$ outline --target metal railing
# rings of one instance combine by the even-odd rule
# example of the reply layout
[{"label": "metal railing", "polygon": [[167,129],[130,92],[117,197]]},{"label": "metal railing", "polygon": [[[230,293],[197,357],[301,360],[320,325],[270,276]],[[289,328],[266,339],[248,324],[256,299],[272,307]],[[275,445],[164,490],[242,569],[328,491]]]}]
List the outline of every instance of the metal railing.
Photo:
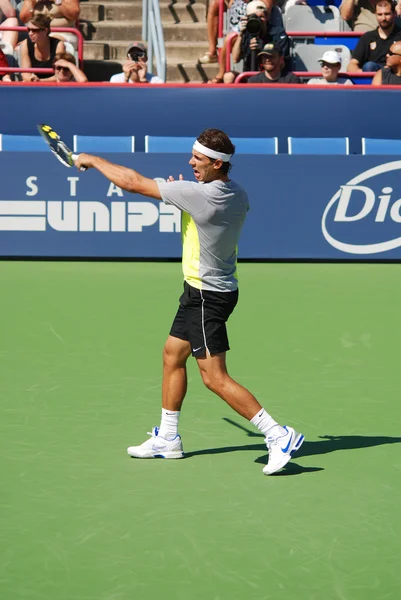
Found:
[{"label": "metal railing", "polygon": [[[350,79],[358,79],[365,80],[363,79],[371,80],[374,76],[376,72],[365,72],[361,73],[349,72],[342,72],[340,71],[338,75],[341,77],[346,77]],[[293,71],[293,74],[303,79],[316,78],[322,78],[322,75],[320,71]],[[260,74],[262,71],[248,71],[239,74],[236,78],[234,82],[235,84],[239,83],[243,83],[243,80],[251,76]],[[351,88],[354,86],[344,86],[340,85],[339,88]]]},{"label": "metal railing", "polygon": [[147,42],[148,50],[148,64],[151,73],[153,68],[153,57],[155,57],[155,64],[158,77],[164,82],[166,81],[166,55],[163,31],[161,20],[160,9],[158,0],[143,0],[142,23],[142,39]]}]

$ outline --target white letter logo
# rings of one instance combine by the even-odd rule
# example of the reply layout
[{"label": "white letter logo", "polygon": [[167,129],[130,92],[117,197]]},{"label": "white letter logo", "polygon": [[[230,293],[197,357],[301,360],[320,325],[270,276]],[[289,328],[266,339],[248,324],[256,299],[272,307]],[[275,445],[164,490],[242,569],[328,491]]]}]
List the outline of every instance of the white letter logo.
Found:
[{"label": "white letter logo", "polygon": [[[331,208],[338,202],[334,218],[334,222],[350,222],[359,221],[367,216],[372,212],[375,202],[375,193],[371,188],[359,184],[378,175],[401,169],[401,161],[394,161],[394,162],[383,164],[368,170],[354,178],[341,187],[331,199],[328,204],[323,214],[321,223],[323,235],[330,245],[337,249],[347,253],[356,254],[372,254],[391,250],[401,246],[401,237],[382,242],[362,245],[351,244],[339,241],[330,235],[327,229],[326,223],[328,214]],[[385,216],[390,198],[389,196],[379,196],[380,201],[375,222],[383,222]],[[359,198],[364,194],[364,201],[363,205],[356,214],[352,215],[350,209],[351,199],[353,194],[357,194]],[[390,218],[395,222],[401,222],[400,211],[401,198],[395,202],[390,210]],[[388,193],[392,188],[385,188],[381,191]]]}]

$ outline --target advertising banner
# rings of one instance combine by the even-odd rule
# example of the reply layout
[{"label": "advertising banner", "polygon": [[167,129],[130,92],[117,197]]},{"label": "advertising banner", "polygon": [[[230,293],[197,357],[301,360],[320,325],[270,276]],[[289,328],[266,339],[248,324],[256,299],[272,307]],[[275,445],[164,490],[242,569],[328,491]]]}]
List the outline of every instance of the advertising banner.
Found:
[{"label": "advertising banner", "polygon": [[[401,160],[383,156],[274,156],[246,155],[234,157],[231,176],[248,190],[251,208],[240,240],[239,257],[245,259],[329,259],[334,260],[401,259]],[[172,206],[121,190],[93,169],[83,173],[62,166],[49,154],[4,153],[0,154],[1,185],[0,190],[0,257],[19,257],[179,258],[181,254],[180,231],[180,212]],[[193,179],[188,155],[180,154],[167,155],[135,153],[103,155],[110,160],[132,168],[149,177],[167,179],[170,174],[177,178],[181,172],[186,179]]]}]

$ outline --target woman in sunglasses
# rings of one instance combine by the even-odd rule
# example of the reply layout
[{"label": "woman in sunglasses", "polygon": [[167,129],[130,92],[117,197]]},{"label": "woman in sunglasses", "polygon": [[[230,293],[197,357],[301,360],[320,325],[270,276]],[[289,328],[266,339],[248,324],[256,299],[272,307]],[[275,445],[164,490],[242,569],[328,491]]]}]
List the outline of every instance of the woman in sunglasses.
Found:
[{"label": "woman in sunglasses", "polygon": [[[20,60],[20,66],[23,68],[52,68],[54,60],[56,54],[65,52],[64,42],[49,36],[50,30],[50,18],[43,15],[36,15],[28,24],[28,38],[21,43]],[[22,73],[22,77],[23,81],[35,81],[48,78],[48,74],[39,72],[37,73]]]},{"label": "woman in sunglasses", "polygon": [[53,66],[55,74],[45,81],[55,81],[61,83],[76,82],[83,83],[89,81],[82,70],[77,67],[75,57],[69,53],[61,53],[55,55]]}]

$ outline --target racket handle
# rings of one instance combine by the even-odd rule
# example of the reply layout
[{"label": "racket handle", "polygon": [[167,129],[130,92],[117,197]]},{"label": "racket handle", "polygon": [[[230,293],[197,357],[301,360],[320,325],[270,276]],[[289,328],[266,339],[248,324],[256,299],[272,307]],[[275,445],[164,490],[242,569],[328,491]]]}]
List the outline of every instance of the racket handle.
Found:
[{"label": "racket handle", "polygon": [[[72,156],[72,160],[73,158],[74,162],[77,160],[79,155],[73,153]],[[79,170],[81,172],[83,172],[87,170],[87,167],[80,167]]]}]

